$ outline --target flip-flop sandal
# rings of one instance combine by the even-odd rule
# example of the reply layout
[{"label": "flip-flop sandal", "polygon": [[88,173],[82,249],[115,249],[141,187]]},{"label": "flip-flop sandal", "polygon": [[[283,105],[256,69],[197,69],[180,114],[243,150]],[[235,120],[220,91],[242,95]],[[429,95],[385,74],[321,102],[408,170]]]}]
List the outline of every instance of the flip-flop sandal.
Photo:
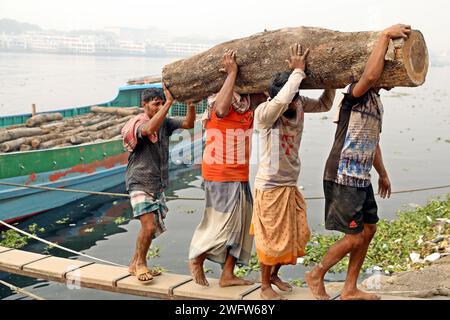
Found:
[{"label": "flip-flop sandal", "polygon": [[[162,274],[162,271],[159,270],[155,268],[150,268],[148,272],[153,276],[158,276]],[[137,273],[133,271],[129,271],[130,275],[135,276],[136,274]]]},{"label": "flip-flop sandal", "polygon": [[[130,272],[131,275],[136,276],[139,281],[144,282],[148,282],[152,281],[153,277],[151,270],[146,267],[141,267],[137,269],[136,268],[136,272]],[[148,275],[148,279],[144,280],[141,280],[140,276],[147,274]]]}]

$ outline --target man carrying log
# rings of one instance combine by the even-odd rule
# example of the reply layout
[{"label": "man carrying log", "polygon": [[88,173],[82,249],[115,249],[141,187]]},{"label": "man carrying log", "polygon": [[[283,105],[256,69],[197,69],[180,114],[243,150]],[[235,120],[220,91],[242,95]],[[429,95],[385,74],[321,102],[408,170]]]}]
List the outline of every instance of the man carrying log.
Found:
[{"label": "man carrying log", "polygon": [[313,99],[299,95],[299,90],[302,80],[306,78],[305,71],[306,58],[309,52],[308,48],[303,54],[301,45],[296,44],[290,48],[289,67],[293,72],[282,72],[274,75],[269,85],[270,100],[263,103],[258,107],[255,113],[255,128],[258,129],[261,143],[262,155],[255,182],[255,202],[250,233],[254,234],[257,254],[261,267],[262,280],[261,293],[261,298],[268,300],[276,300],[285,299],[271,288],[273,284],[283,291],[291,291],[293,287],[279,278],[278,271],[282,265],[297,263],[297,258],[305,255],[305,248],[310,236],[306,213],[306,205],[302,195],[297,186],[300,169],[299,149],[302,136],[304,121],[304,113],[319,112],[326,112],[331,109],[335,95],[335,89],[325,89],[319,99]]},{"label": "man carrying log", "polygon": [[391,185],[388,175],[383,163],[381,150],[379,142],[382,125],[383,109],[379,94],[380,88],[375,85],[383,73],[386,52],[391,39],[400,38],[407,39],[411,32],[410,26],[399,24],[386,29],[380,34],[378,41],[365,66],[364,72],[360,80],[350,86],[341,103],[335,138],[324,172],[325,212],[326,229],[344,232],[345,236],[331,247],[318,266],[306,275],[306,281],[313,295],[318,299],[330,299],[324,287],[324,276],[329,269],[350,253],[350,258],[346,281],[340,297],[343,300],[376,300],[380,298],[376,295],[364,292],[357,288],[357,281],[359,273],[365,259],[369,245],[376,231],[376,223],[378,222],[377,207],[371,183],[370,171],[373,165],[379,174],[378,189],[379,193],[382,198],[390,197]]},{"label": "man carrying log", "polygon": [[145,112],[138,115],[128,121],[122,130],[124,145],[130,153],[126,174],[126,188],[130,195],[134,218],[140,219],[141,227],[137,240],[135,252],[129,267],[129,272],[141,281],[149,281],[160,272],[147,268],[147,253],[152,241],[166,230],[163,220],[168,210],[165,202],[164,191],[168,185],[169,147],[169,138],[175,130],[180,128],[189,129],[194,127],[195,115],[195,109],[194,104],[189,104],[185,120],[174,119],[166,116],[173,102],[173,98],[170,92],[164,87],[164,95],[161,89],[153,88],[143,91],[141,100]]},{"label": "man carrying log", "polygon": [[254,108],[267,97],[263,94],[259,94],[242,96],[233,91],[238,72],[238,67],[235,60],[235,52],[227,49],[223,59],[223,70],[228,74],[219,92],[209,97],[208,102],[208,107],[203,117],[202,121],[206,131],[206,142],[202,164],[202,175],[204,179],[206,206],[202,220],[195,231],[191,243],[189,255],[189,267],[194,280],[198,284],[204,286],[209,285],[204,273],[203,266],[205,259],[221,264],[223,268],[219,283],[221,287],[252,284],[252,282],[234,276],[235,263],[248,264],[251,254],[253,239],[248,232],[250,224],[252,211],[252,198],[249,185],[249,169],[250,141],[252,134]]}]

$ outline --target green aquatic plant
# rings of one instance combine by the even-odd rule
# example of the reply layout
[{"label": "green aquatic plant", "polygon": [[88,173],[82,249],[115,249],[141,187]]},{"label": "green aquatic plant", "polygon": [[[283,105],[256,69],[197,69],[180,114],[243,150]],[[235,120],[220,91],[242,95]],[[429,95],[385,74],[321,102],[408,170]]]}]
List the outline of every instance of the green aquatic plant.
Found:
[{"label": "green aquatic plant", "polygon": [[234,274],[238,277],[243,277],[247,276],[252,272],[256,272],[260,271],[260,266],[258,258],[256,253],[252,253],[251,257],[247,266],[236,266],[234,270]]},{"label": "green aquatic plant", "polygon": [[[10,230],[2,231],[0,234],[0,246],[18,249],[22,248],[28,244],[30,237],[21,234],[11,229]],[[35,236],[37,235],[37,231],[41,233],[45,232],[45,228],[41,228],[35,223],[27,226],[27,231],[31,234]]]},{"label": "green aquatic plant", "polygon": [[67,223],[70,219],[67,217],[64,218],[56,221],[54,222],[57,224],[63,224]]},{"label": "green aquatic plant", "polygon": [[0,241],[0,246],[17,249],[19,249],[23,247],[28,243],[28,239],[30,239],[26,236],[23,236],[17,232],[13,230],[9,230],[1,232]]},{"label": "green aquatic plant", "polygon": [[[377,226],[377,232],[369,248],[368,253],[362,268],[363,272],[377,266],[387,273],[405,271],[422,267],[424,265],[411,262],[410,254],[414,252],[424,257],[436,251],[437,245],[430,241],[441,235],[450,236],[450,224],[445,222],[440,224],[440,220],[450,219],[450,194],[443,199],[438,198],[430,200],[426,206],[405,209],[397,213],[398,219],[390,221],[381,218]],[[306,254],[303,258],[303,265],[312,266],[319,263],[330,247],[337,241],[342,238],[342,235],[333,233],[325,234],[314,233],[307,245]],[[234,272],[236,276],[241,277],[247,276],[254,271],[260,271],[260,266],[256,253],[253,253],[248,266],[240,266],[235,268]],[[347,272],[349,260],[347,256],[333,267],[329,272]],[[441,250],[446,249],[441,245]]]},{"label": "green aquatic plant", "polygon": [[302,287],[304,283],[305,282],[301,279],[297,278],[295,279],[293,279],[289,282],[293,285],[297,287]]},{"label": "green aquatic plant", "polygon": [[[429,201],[426,206],[412,209],[406,209],[397,213],[398,219],[390,221],[381,218],[377,226],[377,232],[369,248],[366,259],[363,265],[362,269],[367,270],[375,266],[377,266],[388,272],[397,272],[420,268],[422,264],[413,263],[410,258],[410,254],[414,252],[420,254],[421,257],[425,257],[436,250],[436,245],[430,245],[432,240],[441,234],[446,235],[450,234],[450,224],[446,223],[439,223],[437,219],[450,219],[450,194],[444,199],[434,199]],[[339,240],[342,236],[333,234],[322,235],[318,234],[314,234],[310,242],[307,246],[307,253],[302,264],[306,266],[313,265],[319,263],[328,249],[335,241]],[[331,272],[343,272],[347,270],[348,264],[348,256],[332,268]]]},{"label": "green aquatic plant", "polygon": [[205,274],[207,274],[212,273],[210,274],[214,273],[212,269],[210,268],[204,267],[203,270]]},{"label": "green aquatic plant", "polygon": [[153,246],[153,245],[149,248],[146,258],[147,256],[147,260],[150,259],[152,259],[160,256],[160,247],[157,245]]},{"label": "green aquatic plant", "polygon": [[150,268],[154,270],[152,271],[164,273],[165,272],[169,272],[169,270],[159,265],[155,265]]},{"label": "green aquatic plant", "polygon": [[129,221],[131,219],[128,219],[124,217],[120,216],[122,217],[117,217],[114,221],[115,224],[119,225]]}]

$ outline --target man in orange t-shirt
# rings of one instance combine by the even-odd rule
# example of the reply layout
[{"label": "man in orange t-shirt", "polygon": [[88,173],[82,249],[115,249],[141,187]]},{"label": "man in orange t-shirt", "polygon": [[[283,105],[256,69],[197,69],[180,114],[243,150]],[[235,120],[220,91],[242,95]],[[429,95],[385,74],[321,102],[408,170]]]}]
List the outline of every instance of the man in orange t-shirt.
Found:
[{"label": "man in orange t-shirt", "polygon": [[221,287],[252,284],[252,282],[236,277],[233,272],[236,264],[248,264],[251,254],[253,238],[248,231],[251,223],[253,202],[249,184],[249,168],[250,146],[252,134],[254,108],[267,99],[264,94],[260,94],[241,96],[233,91],[238,72],[238,68],[235,58],[235,52],[231,50],[226,50],[221,71],[228,73],[226,79],[220,91],[208,99],[208,107],[202,119],[203,125],[206,130],[206,141],[202,165],[202,175],[204,179],[206,206],[202,220],[195,231],[191,243],[189,255],[189,267],[194,280],[197,284],[205,286],[209,285],[203,270],[203,264],[206,259],[221,264],[223,268],[219,283]]}]

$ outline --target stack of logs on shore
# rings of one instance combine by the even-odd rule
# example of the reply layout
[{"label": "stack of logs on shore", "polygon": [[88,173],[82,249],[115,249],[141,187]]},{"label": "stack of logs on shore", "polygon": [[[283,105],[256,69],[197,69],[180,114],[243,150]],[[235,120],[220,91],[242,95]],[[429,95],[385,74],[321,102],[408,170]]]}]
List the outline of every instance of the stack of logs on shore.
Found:
[{"label": "stack of logs on shore", "polygon": [[62,114],[58,113],[39,114],[28,119],[25,124],[10,126],[0,130],[0,152],[27,151],[41,149],[45,149],[75,145],[92,142],[99,142],[112,139],[120,138],[121,129],[127,121],[135,115],[143,112],[143,108],[133,107],[103,107],[93,106],[90,113],[85,114],[68,118],[63,118]]}]

